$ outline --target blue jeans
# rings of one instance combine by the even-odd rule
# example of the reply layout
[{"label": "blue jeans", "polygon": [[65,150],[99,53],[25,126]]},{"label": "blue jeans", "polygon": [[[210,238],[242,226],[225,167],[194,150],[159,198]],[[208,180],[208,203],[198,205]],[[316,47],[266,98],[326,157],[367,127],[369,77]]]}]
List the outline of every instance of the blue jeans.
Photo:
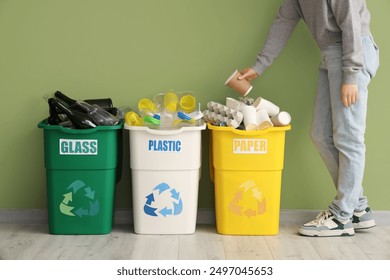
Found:
[{"label": "blue jeans", "polygon": [[319,76],[318,85],[311,128],[311,137],[313,142],[320,154],[334,182],[337,194],[328,208],[336,218],[341,221],[351,218],[354,211],[363,211],[368,205],[367,199],[363,194],[363,178],[365,162],[365,138],[368,86],[371,80],[375,75],[379,65],[379,50],[371,35],[362,37],[364,57],[364,68],[359,72],[358,87],[358,97],[357,102],[347,108],[342,103],[341,97],[342,73],[342,43],[330,46],[322,52],[322,61],[319,68]]}]

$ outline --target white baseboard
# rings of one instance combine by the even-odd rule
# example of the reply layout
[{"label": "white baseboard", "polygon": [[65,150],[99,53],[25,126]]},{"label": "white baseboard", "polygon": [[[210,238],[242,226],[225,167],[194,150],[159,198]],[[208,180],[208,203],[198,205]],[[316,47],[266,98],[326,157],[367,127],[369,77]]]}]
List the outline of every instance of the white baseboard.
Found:
[{"label": "white baseboard", "polygon": [[[43,209],[7,210],[0,210],[0,224],[48,224],[47,210]],[[318,214],[319,210],[300,210],[282,209],[280,213],[280,224],[301,224],[307,222],[312,219]],[[114,211],[114,224],[133,224],[133,214],[131,210],[127,209],[118,209]],[[198,209],[197,218],[197,224],[215,224],[215,213],[213,209]],[[384,226],[390,226],[390,211],[373,211],[374,217],[377,225]]]}]

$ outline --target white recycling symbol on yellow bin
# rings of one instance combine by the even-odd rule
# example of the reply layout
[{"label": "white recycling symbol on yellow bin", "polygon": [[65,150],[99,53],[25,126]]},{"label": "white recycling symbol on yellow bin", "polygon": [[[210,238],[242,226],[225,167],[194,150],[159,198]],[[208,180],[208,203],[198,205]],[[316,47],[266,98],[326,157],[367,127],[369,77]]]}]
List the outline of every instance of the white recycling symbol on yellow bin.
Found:
[{"label": "white recycling symbol on yellow bin", "polygon": [[[67,193],[63,194],[63,199],[59,206],[60,212],[65,215],[70,216],[77,216],[81,218],[85,216],[96,216],[99,212],[99,200],[95,198],[95,191],[91,187],[86,185],[83,181],[79,180],[75,180],[69,185],[67,189]],[[87,199],[89,207],[79,206],[72,206],[71,203],[76,193]],[[83,188],[84,192],[81,191]]]},{"label": "white recycling symbol on yellow bin", "polygon": [[265,214],[266,210],[266,198],[263,198],[263,195],[260,189],[256,184],[256,183],[251,180],[247,180],[239,186],[238,190],[234,193],[232,199],[228,205],[229,210],[233,213],[240,216],[245,216],[249,218],[259,215]]}]

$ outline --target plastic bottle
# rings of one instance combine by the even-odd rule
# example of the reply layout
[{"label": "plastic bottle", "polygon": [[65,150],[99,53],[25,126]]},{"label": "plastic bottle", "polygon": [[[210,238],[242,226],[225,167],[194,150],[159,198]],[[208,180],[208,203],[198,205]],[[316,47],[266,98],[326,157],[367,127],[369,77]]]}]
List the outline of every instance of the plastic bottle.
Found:
[{"label": "plastic bottle", "polygon": [[160,128],[163,129],[172,129],[174,125],[174,114],[166,110],[164,110],[160,115]]},{"label": "plastic bottle", "polygon": [[199,126],[203,124],[204,122],[203,118],[204,116],[202,112],[201,111],[201,104],[199,101],[198,106],[198,110],[196,111],[194,111],[188,114],[188,115],[196,121],[196,126]]},{"label": "plastic bottle", "polygon": [[58,99],[53,99],[52,104],[57,108],[67,115],[69,119],[73,124],[76,129],[81,129],[92,128],[96,127],[96,125],[90,117],[86,114],[70,108]]}]

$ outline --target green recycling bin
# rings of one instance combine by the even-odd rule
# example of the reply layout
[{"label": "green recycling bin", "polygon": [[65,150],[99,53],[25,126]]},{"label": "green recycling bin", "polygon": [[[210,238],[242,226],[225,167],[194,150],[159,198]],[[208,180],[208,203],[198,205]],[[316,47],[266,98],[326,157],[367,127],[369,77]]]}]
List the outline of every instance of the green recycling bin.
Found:
[{"label": "green recycling bin", "polygon": [[49,233],[54,234],[73,234],[77,235],[88,234],[106,234],[111,232],[113,220],[114,196],[118,172],[118,164],[123,153],[119,153],[122,133],[123,121],[114,126],[99,126],[89,129],[71,129],[56,125],[48,125],[46,120],[39,122],[38,127],[44,129],[44,154],[46,175]]}]

